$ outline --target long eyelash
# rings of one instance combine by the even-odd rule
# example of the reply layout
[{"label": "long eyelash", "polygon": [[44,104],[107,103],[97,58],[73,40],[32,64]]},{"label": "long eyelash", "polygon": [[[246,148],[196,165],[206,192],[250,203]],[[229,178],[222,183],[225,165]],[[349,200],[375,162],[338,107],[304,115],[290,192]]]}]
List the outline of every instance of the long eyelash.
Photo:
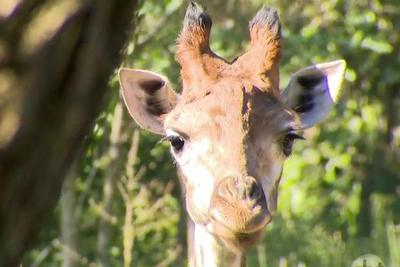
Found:
[{"label": "long eyelash", "polygon": [[292,132],[290,133],[288,133],[287,136],[290,136],[293,140],[297,139],[301,140],[305,140],[307,139],[302,136]]},{"label": "long eyelash", "polygon": [[157,143],[157,144],[161,144],[169,140],[168,137],[169,136],[163,136]]},{"label": "long eyelash", "polygon": [[[163,136],[157,143],[157,144],[161,144],[165,142],[170,142],[170,141],[173,136]],[[171,151],[169,152],[171,153],[169,153],[171,157],[173,165],[176,167],[179,166],[179,165],[177,161]]]},{"label": "long eyelash", "polygon": [[170,136],[164,136],[156,143],[160,144],[166,142],[170,142],[173,137],[175,136],[171,135],[168,135]]}]

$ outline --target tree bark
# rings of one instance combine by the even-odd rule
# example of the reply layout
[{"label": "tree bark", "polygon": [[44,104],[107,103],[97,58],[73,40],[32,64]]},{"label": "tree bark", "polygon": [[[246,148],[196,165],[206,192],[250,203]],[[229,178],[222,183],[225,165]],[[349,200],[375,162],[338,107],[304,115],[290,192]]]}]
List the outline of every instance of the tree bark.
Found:
[{"label": "tree bark", "polygon": [[[85,1],[72,16],[68,17],[60,28],[41,48],[29,55],[19,50],[24,27],[29,25],[32,12],[47,0],[23,0],[10,16],[0,21],[0,43],[4,45],[7,53],[0,54],[0,77],[13,77],[11,85],[0,90],[2,94],[8,93],[14,96],[8,99],[4,97],[0,105],[0,118],[14,118],[11,124],[15,129],[8,133],[8,138],[3,138],[0,143],[0,266],[18,266],[24,253],[32,244],[38,231],[43,223],[50,215],[58,199],[64,177],[67,172],[104,101],[109,77],[121,58],[121,51],[128,38],[136,17],[137,0],[93,0]],[[4,107],[18,107],[5,111]],[[6,127],[1,127],[0,131],[5,131]],[[7,135],[0,132],[0,137]]]}]

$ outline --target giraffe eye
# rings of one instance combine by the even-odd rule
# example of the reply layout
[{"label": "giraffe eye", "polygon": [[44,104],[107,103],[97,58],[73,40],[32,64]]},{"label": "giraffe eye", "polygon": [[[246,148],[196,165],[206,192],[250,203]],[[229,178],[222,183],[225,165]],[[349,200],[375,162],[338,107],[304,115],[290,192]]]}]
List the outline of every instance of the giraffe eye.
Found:
[{"label": "giraffe eye", "polygon": [[294,140],[299,139],[304,140],[304,137],[301,136],[294,133],[289,133],[283,138],[282,143],[282,149],[285,156],[289,156],[292,152],[292,148],[294,141]]},{"label": "giraffe eye", "polygon": [[175,153],[178,153],[182,151],[184,147],[185,143],[185,140],[180,136],[176,135],[172,135],[164,138],[164,140],[169,141],[172,148]]}]

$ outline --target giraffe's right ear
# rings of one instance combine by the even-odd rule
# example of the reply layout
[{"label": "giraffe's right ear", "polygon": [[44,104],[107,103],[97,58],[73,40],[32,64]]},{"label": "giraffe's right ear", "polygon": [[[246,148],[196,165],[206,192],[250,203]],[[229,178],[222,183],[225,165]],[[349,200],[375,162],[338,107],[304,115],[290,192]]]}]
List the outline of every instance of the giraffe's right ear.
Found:
[{"label": "giraffe's right ear", "polygon": [[123,68],[119,70],[119,79],[123,98],[130,115],[141,127],[151,132],[158,134],[164,134],[163,123],[165,115],[171,111],[175,107],[178,97],[178,96],[172,88],[168,79],[163,76],[153,72],[141,70]]},{"label": "giraffe's right ear", "polygon": [[318,123],[327,117],[329,111],[338,100],[346,66],[346,62],[343,60],[338,60],[330,62],[314,65],[304,68],[294,74],[291,79],[287,88],[282,93],[282,98],[286,105],[292,108],[299,115],[303,129],[308,128]]}]

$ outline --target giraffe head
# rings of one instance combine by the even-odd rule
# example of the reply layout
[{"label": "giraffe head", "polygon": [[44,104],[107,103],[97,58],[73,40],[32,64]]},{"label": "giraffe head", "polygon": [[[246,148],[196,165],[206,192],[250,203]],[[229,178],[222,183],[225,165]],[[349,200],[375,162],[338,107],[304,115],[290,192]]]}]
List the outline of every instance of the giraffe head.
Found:
[{"label": "giraffe head", "polygon": [[120,69],[119,76],[124,100],[130,114],[141,127],[162,136],[171,143],[171,152],[176,161],[183,178],[187,212],[195,224],[201,225],[230,248],[243,250],[256,242],[261,231],[270,221],[277,207],[277,190],[285,159],[290,155],[294,140],[301,138],[298,132],[314,125],[324,119],[337,98],[345,68],[343,60],[306,67],[293,75],[286,89],[281,93],[279,89],[279,62],[281,46],[281,38],[279,18],[275,10],[263,7],[249,23],[251,42],[249,50],[231,63],[211,52],[208,42],[212,23],[210,18],[198,4],[189,3],[182,30],[177,42],[176,58],[181,67],[181,76],[183,85],[182,94],[175,93],[167,79],[161,75],[145,70]]}]

